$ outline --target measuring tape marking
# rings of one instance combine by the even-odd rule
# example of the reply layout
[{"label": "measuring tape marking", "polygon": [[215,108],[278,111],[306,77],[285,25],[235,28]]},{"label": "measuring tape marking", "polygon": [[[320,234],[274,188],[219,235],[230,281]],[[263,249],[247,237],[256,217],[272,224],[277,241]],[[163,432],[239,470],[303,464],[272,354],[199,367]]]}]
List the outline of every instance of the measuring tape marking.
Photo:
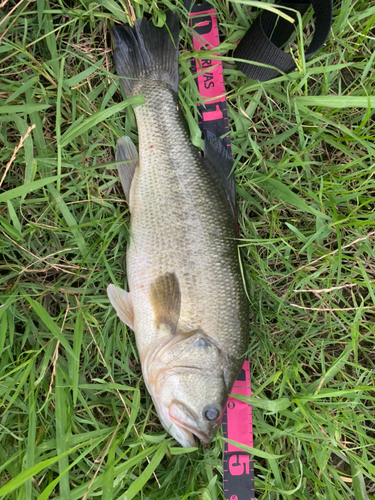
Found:
[{"label": "measuring tape marking", "polygon": [[[198,104],[199,113],[199,125],[202,129],[211,131],[215,136],[220,137],[223,131],[229,131],[228,114],[225,95],[225,91],[222,62],[220,60],[205,58],[196,60],[192,57],[191,61],[193,72],[196,73],[197,86],[203,102]],[[190,26],[195,30],[192,38],[194,50],[198,52],[204,50],[214,50],[219,44],[218,30],[216,14],[214,8],[190,14]],[[231,143],[229,133],[222,140],[228,149],[228,154],[231,158]],[[212,55],[220,55],[218,52]]]},{"label": "measuring tape marking", "polygon": [[[204,135],[211,132],[216,137],[222,137],[229,129],[229,124],[222,65],[220,60],[212,59],[208,58],[191,59],[192,71],[196,76],[197,86],[204,105],[198,103],[199,117],[199,125]],[[253,462],[250,455],[233,444],[226,442],[224,450],[223,467],[223,487],[225,498],[229,500],[254,500],[254,473]],[[252,416],[252,410],[250,405],[231,396],[228,399],[222,422],[223,436],[253,448]],[[213,50],[219,45],[217,20],[215,10],[204,0],[201,6],[194,5],[195,12],[190,12],[190,25],[195,32],[192,36],[194,51]],[[232,394],[239,394],[251,397],[250,374],[249,363],[246,359],[232,389]],[[227,158],[230,166],[232,157],[230,136],[228,132],[220,141],[226,146]],[[209,7],[204,9],[204,4]]]},{"label": "measuring tape marking", "polygon": [[[254,472],[253,463],[249,454],[231,443],[226,442],[225,447],[225,457],[223,461],[224,483],[224,493],[230,495],[225,495],[228,500],[251,500],[255,498],[254,491]],[[231,396],[230,396],[227,403],[222,425],[223,425],[223,434],[232,440],[253,448],[252,415],[252,409],[250,405]],[[251,396],[250,374],[249,363],[246,359],[232,390],[232,394],[239,394],[245,396]],[[240,476],[244,477],[244,481],[238,481]]]}]

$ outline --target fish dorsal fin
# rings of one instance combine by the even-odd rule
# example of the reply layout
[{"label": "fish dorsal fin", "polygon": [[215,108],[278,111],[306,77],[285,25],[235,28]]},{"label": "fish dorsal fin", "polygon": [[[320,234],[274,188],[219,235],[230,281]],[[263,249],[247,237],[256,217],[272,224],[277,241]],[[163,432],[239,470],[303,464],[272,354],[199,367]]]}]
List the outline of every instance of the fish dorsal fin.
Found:
[{"label": "fish dorsal fin", "polygon": [[180,314],[181,296],[180,288],[178,280],[174,273],[167,273],[155,279],[155,280],[150,286],[150,297],[152,306],[154,311],[156,326],[157,330],[167,330],[168,333],[173,334],[176,332]]},{"label": "fish dorsal fin", "polygon": [[139,157],[138,152],[132,140],[127,136],[123,136],[118,140],[117,145],[116,153],[115,157],[116,161],[120,161],[125,162],[116,166],[119,173],[120,180],[128,203],[129,205],[130,191],[131,184],[134,174],[134,173],[139,161]]},{"label": "fish dorsal fin", "polygon": [[205,131],[204,136],[204,159],[209,161],[209,162],[213,167],[223,186],[233,213],[235,216],[236,210],[236,191],[234,177],[232,173],[233,161],[230,153],[221,140],[210,131]]},{"label": "fish dorsal fin", "polygon": [[130,293],[112,284],[107,287],[107,294],[112,305],[116,311],[118,316],[129,328],[134,329],[134,314],[133,305]]}]

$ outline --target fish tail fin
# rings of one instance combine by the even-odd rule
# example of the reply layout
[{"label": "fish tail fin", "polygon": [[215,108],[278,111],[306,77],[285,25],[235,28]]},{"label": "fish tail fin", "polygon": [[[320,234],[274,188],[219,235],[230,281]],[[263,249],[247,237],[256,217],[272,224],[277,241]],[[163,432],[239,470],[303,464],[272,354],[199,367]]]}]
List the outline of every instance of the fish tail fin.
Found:
[{"label": "fish tail fin", "polygon": [[133,27],[126,25],[112,27],[112,34],[115,44],[114,58],[117,74],[121,77],[121,82],[126,96],[130,97],[139,93],[139,85],[141,80],[160,80],[170,85],[176,92],[178,88],[178,47],[179,21],[177,13],[169,11],[166,16],[166,24],[161,28],[156,27],[152,22],[145,19],[137,20]]}]

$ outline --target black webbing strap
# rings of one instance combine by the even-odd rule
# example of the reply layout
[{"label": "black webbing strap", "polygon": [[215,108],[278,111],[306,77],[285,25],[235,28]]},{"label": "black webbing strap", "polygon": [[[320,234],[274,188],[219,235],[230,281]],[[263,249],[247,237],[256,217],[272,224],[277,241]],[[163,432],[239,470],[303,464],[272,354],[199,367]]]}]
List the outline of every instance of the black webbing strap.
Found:
[{"label": "black webbing strap", "polygon": [[[295,25],[271,12],[263,9],[261,13],[240,42],[234,53],[235,58],[269,65],[278,69],[273,69],[242,62],[237,62],[238,68],[249,78],[266,81],[279,76],[281,72],[288,73],[294,69],[296,65],[291,55],[280,49],[288,40],[295,29]],[[315,14],[315,30],[312,41],[305,53],[306,61],[321,48],[329,35],[332,22],[332,0],[278,0],[274,6],[287,7],[298,11],[303,15],[311,4]],[[283,9],[283,11],[297,22],[297,15],[292,11]]]}]

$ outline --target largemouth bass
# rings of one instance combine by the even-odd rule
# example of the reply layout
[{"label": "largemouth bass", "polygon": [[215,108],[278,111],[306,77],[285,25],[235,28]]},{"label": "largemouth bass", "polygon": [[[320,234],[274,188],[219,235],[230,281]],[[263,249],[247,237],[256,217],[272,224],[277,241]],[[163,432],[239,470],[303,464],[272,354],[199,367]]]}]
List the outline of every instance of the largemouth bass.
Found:
[{"label": "largemouth bass", "polygon": [[145,382],[164,428],[184,447],[195,446],[194,434],[206,445],[211,441],[218,428],[227,399],[242,364],[248,341],[248,307],[239,265],[233,204],[215,168],[207,159],[203,160],[191,142],[177,99],[178,79],[178,43],[179,27],[177,14],[168,12],[166,26],[157,29],[151,21],[137,20],[134,27],[125,26],[113,28],[116,68],[126,96],[144,95],[144,103],[134,109],[139,133],[139,156],[130,138],[124,137],[118,141],[116,159],[123,162],[118,169],[131,214],[130,244],[127,253],[127,274],[129,293],[111,284],[108,288],[108,296],[120,319],[134,331]]}]

